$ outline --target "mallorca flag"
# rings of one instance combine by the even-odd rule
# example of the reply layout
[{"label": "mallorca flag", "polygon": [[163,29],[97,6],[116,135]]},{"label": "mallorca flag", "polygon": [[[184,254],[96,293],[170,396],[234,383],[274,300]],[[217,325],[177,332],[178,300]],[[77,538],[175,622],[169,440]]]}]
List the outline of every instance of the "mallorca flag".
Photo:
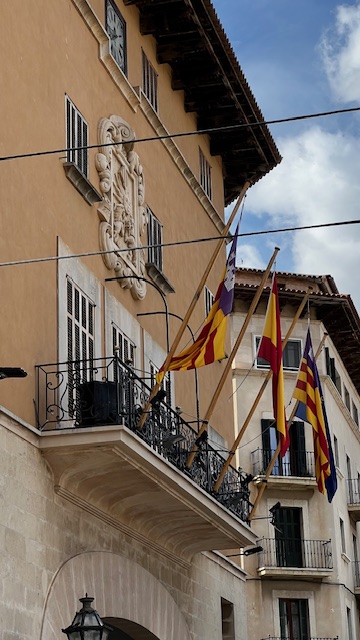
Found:
[{"label": "mallorca flag", "polygon": [[[238,227],[237,227],[228,257],[225,270],[224,277],[217,291],[214,301],[201,332],[195,342],[189,347],[185,349],[178,355],[173,355],[167,370],[174,371],[188,370],[201,367],[222,359],[226,357],[224,346],[226,334],[227,316],[232,309],[234,293],[235,269]],[[158,383],[161,383],[164,376],[164,372],[161,368],[156,377]]]},{"label": "mallorca flag", "polygon": [[263,335],[260,344],[257,356],[264,359],[268,362],[273,373],[272,382],[273,405],[274,417],[280,438],[280,455],[284,456],[289,446],[290,441],[288,427],[285,413],[284,390],[284,382],[282,356],[282,345],[278,294],[276,274],[274,272],[272,287],[267,310]]},{"label": "mallorca flag", "polygon": [[308,330],[302,361],[300,367],[297,383],[293,395],[299,402],[295,415],[301,419],[311,424],[313,428],[315,471],[319,491],[324,494],[326,492],[330,503],[337,489],[337,480],[330,434],[323,398],[320,380],[314,356],[310,334],[310,330]]}]

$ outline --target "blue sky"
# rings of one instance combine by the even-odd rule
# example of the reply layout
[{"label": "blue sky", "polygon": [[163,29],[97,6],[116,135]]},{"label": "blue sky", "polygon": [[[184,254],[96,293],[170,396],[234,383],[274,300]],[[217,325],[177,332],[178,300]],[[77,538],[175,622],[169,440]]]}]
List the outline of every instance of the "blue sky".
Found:
[{"label": "blue sky", "polygon": [[[360,1],[343,3],[327,0],[212,0],[215,8],[265,119],[273,119],[360,106]],[[271,126],[270,130],[283,157],[282,163],[249,191],[245,203],[242,227],[243,232],[289,226],[309,225],[360,218],[360,112]],[[360,313],[360,225],[264,236],[257,240],[248,238],[238,245],[238,263],[259,268],[266,266],[275,245],[281,246],[277,261],[277,270],[316,274],[332,274],[341,293],[350,293]]]}]

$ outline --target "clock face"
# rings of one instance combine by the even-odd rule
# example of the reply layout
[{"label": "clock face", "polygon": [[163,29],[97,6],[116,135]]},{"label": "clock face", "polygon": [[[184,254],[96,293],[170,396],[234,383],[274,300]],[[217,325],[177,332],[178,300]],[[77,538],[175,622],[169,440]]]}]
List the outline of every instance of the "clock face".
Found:
[{"label": "clock face", "polygon": [[126,24],[120,13],[115,6],[110,0],[107,0],[106,7],[106,30],[110,38],[111,46],[111,54],[123,72],[126,73]]}]

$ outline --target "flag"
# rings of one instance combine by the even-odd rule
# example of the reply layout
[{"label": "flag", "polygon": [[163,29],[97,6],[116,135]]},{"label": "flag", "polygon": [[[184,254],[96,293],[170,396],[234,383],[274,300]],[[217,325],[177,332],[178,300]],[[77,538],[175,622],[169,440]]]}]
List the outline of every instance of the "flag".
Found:
[{"label": "flag", "polygon": [[320,380],[314,356],[310,334],[310,330],[308,330],[306,341],[295,390],[293,395],[299,402],[295,415],[301,419],[311,424],[313,428],[314,451],[315,463],[315,472],[319,491],[324,494],[326,492],[330,503],[337,489],[337,480],[330,434]]},{"label": "flag", "polygon": [[[179,354],[173,356],[167,370],[174,371],[188,370],[201,367],[222,359],[226,357],[225,348],[225,342],[227,321],[227,317],[232,309],[234,292],[238,227],[237,227],[228,257],[223,278],[218,288],[213,304],[207,317],[203,328],[195,342],[189,347],[185,349]],[[159,384],[165,375],[162,367],[156,377]]]},{"label": "flag", "polygon": [[267,310],[263,335],[260,344],[258,352],[258,357],[262,358],[268,362],[273,373],[272,382],[273,408],[276,424],[280,439],[280,455],[284,456],[289,446],[290,441],[288,427],[285,413],[284,390],[284,382],[282,356],[282,347],[279,303],[276,274],[274,272],[272,287]]}]

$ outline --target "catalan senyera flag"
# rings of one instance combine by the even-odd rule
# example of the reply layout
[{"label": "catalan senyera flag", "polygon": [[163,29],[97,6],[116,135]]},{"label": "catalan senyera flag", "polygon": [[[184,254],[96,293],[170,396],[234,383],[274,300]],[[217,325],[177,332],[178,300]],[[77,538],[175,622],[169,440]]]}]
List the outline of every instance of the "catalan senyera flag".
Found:
[{"label": "catalan senyera flag", "polygon": [[[179,371],[188,370],[201,367],[222,359],[226,357],[225,348],[225,342],[227,321],[227,317],[231,310],[233,305],[237,241],[238,227],[237,227],[226,264],[225,272],[222,280],[218,288],[214,301],[201,332],[194,343],[177,355],[173,356],[168,367],[169,371]],[[164,376],[164,372],[162,368],[156,376],[157,382],[160,384]]]},{"label": "catalan senyera flag", "polygon": [[304,351],[300,367],[297,381],[293,397],[299,401],[295,414],[299,418],[311,424],[313,428],[314,451],[315,463],[315,472],[319,491],[324,494],[326,493],[330,503],[337,489],[337,481],[329,427],[326,414],[320,380],[311,342],[310,330],[308,330]]},{"label": "catalan senyera flag", "polygon": [[265,359],[269,364],[273,374],[272,381],[273,408],[277,429],[279,433],[280,443],[280,455],[284,456],[288,448],[290,443],[288,426],[285,413],[284,390],[284,382],[282,356],[282,346],[279,303],[276,274],[274,272],[271,291],[266,314],[264,329],[258,352],[258,357]]}]

